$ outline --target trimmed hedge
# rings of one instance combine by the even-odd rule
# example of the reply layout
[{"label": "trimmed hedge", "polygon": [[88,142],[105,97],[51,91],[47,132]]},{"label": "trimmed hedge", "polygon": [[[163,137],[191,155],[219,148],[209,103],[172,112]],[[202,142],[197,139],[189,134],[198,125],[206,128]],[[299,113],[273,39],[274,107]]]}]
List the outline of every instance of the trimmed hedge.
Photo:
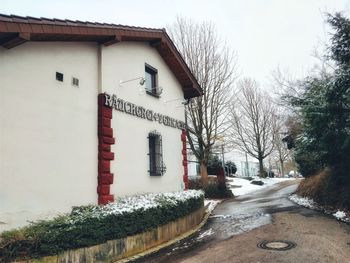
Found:
[{"label": "trimmed hedge", "polygon": [[189,180],[189,189],[195,189],[197,190],[201,189],[205,194],[205,198],[221,199],[230,198],[234,197],[231,190],[227,188],[226,183],[220,184],[216,181],[218,180],[213,181],[210,183],[205,187],[203,187],[203,185],[200,179],[198,178],[192,179],[194,178],[190,179]]},{"label": "trimmed hedge", "polygon": [[210,185],[209,185],[204,189],[206,198],[221,199],[231,198],[234,197],[234,196],[231,190],[230,190],[225,186],[223,186],[219,184],[212,184]]},{"label": "trimmed hedge", "polygon": [[105,242],[109,240],[122,238],[149,230],[165,224],[187,215],[203,206],[204,202],[204,195],[202,191],[188,190],[190,191],[162,194],[151,194],[139,196],[129,197],[117,200],[116,203],[100,206],[92,205],[88,206],[74,207],[71,213],[67,215],[59,216],[51,220],[34,222],[28,226],[18,229],[4,232],[0,234],[0,262],[21,259],[32,258],[49,255],[53,255],[65,250],[95,245]]}]

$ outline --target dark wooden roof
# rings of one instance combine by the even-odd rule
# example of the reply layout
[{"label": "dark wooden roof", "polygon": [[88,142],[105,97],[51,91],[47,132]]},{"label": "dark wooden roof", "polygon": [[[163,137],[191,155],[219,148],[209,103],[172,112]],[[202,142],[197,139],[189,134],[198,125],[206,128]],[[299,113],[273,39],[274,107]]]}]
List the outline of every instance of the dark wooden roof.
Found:
[{"label": "dark wooden roof", "polygon": [[190,98],[202,95],[202,90],[196,79],[193,75],[164,29],[159,29],[140,27],[136,27],[112,24],[55,19],[15,16],[17,15],[6,15],[0,14],[0,45],[8,49],[15,47],[29,41],[53,41],[96,42],[106,46],[125,41],[134,41],[147,42],[156,49],[163,58],[180,83],[183,89],[185,98]]}]

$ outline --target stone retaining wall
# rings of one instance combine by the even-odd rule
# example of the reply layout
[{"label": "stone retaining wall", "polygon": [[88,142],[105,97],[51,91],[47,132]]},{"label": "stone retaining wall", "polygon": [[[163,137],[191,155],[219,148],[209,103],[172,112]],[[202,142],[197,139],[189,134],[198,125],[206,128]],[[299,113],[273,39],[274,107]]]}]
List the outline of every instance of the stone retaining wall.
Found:
[{"label": "stone retaining wall", "polygon": [[86,263],[95,262],[112,262],[135,255],[153,247],[155,247],[161,244],[169,241],[197,226],[202,220],[206,209],[203,207],[188,215],[177,220],[161,226],[155,229],[135,235],[124,238],[108,241],[105,243],[95,246],[66,251],[57,255],[44,257],[20,262],[41,263],[73,263],[88,262]]}]

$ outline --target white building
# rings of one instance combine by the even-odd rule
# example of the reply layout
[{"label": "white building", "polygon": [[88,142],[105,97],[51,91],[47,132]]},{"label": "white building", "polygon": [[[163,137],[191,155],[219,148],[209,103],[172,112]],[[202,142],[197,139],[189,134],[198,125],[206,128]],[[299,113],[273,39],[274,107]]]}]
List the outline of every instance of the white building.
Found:
[{"label": "white building", "polygon": [[26,220],[33,220],[63,212],[69,212],[72,206],[100,203],[104,204],[120,196],[148,192],[161,192],[185,189],[187,180],[187,156],[184,132],[184,108],[180,101],[201,95],[201,88],[164,30],[74,21],[0,15],[0,207],[0,231],[25,224]]},{"label": "white building", "polygon": [[237,170],[236,175],[244,177],[249,176],[256,176],[259,172],[259,168],[258,170],[259,165],[257,160],[249,155],[244,153],[244,152],[237,150],[232,150],[232,151],[226,154],[225,153],[225,158],[234,162],[237,168]]}]

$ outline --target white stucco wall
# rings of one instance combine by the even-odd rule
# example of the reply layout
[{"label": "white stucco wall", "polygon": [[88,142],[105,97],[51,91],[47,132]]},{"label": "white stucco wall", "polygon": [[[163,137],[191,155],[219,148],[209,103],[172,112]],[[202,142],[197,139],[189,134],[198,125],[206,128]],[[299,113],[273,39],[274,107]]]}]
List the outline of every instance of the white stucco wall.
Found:
[{"label": "white stucco wall", "polygon": [[[153,192],[163,192],[183,189],[183,178],[181,130],[163,125],[156,122],[143,119],[113,109],[113,116],[112,125],[117,143],[111,148],[115,155],[115,160],[111,162],[111,169],[114,174],[114,183],[111,187],[111,193],[117,197],[136,193]],[[145,43],[133,43],[127,42],[102,48],[102,91],[111,94],[115,94],[120,98],[135,104],[179,120],[184,121],[184,109],[182,104],[183,94],[181,87],[175,77],[156,50]],[[148,145],[148,132],[156,130],[162,135],[163,147],[163,160],[167,168],[166,173],[162,176],[150,176],[148,172],[149,168]],[[139,77],[144,77],[145,71],[145,62],[158,70],[158,85],[164,89],[160,99],[144,93],[145,86],[141,86],[138,80],[125,83],[119,86],[119,82]],[[179,99],[166,103],[165,101]]]},{"label": "white stucco wall", "polygon": [[[92,203],[96,203],[97,167],[97,93],[97,45],[85,43],[26,43],[15,48],[8,50],[0,47],[0,206],[0,231],[4,228],[25,224],[27,220],[32,220],[41,216],[52,215],[58,212],[69,212],[72,206]],[[80,79],[80,88],[72,87],[71,82],[72,75]],[[64,82],[58,82],[55,78],[56,71],[64,73]]]},{"label": "white stucco wall", "polygon": [[[97,169],[98,164],[97,111],[97,97],[100,92],[114,94],[125,100],[184,122],[183,93],[181,87],[175,77],[156,50],[145,43],[127,42],[101,48],[101,55],[96,43],[65,43],[59,42],[33,43],[29,42],[9,50],[0,47],[0,231],[26,224],[28,220],[50,217],[62,212],[69,212],[72,206],[97,203]],[[111,186],[111,193],[116,197],[138,193],[171,191],[183,189],[183,178],[181,130],[114,110],[112,123],[116,144],[111,148],[115,155],[115,160],[111,162],[111,171],[114,175],[114,182]],[[167,168],[166,174],[159,177],[151,177],[148,172],[149,165],[147,133],[156,129],[162,136],[163,146],[163,160]],[[144,76],[145,62],[158,70],[158,84],[164,89],[160,99],[147,95],[137,81],[129,82],[119,86],[120,81]],[[55,78],[56,71],[64,73],[64,82],[58,82]],[[72,76],[79,78],[80,87],[74,87],[71,83]]]}]

